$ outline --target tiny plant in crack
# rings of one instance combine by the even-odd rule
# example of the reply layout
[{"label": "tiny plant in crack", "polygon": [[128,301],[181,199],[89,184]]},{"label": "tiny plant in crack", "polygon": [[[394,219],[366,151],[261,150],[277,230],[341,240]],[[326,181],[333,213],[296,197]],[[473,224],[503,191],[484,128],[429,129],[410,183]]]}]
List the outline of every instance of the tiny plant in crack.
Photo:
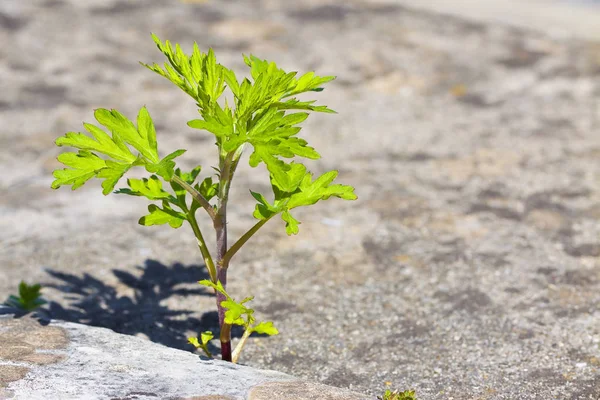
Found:
[{"label": "tiny plant in crack", "polygon": [[41,296],[41,284],[28,285],[25,281],[21,281],[18,290],[18,296],[10,295],[4,304],[6,305],[27,313],[33,311],[47,303]]},{"label": "tiny plant in crack", "polygon": [[417,400],[416,396],[415,391],[411,390],[409,390],[401,392],[397,391],[394,391],[387,389],[383,395],[384,396],[378,396],[377,399],[380,400]]},{"label": "tiny plant in crack", "polygon": [[[331,197],[352,200],[357,198],[352,187],[333,183],[339,173],[334,169],[315,178],[298,159],[319,159],[319,153],[298,136],[301,123],[313,112],[334,113],[327,106],[316,105],[314,100],[302,101],[295,97],[304,92],[320,92],[333,76],[319,77],[312,71],[300,76],[295,72],[286,72],[273,63],[251,56],[243,56],[251,77],[239,80],[233,71],[218,63],[212,49],[203,54],[195,43],[191,55],[185,54],[179,45],[162,41],[153,34],[154,41],[167,60],[164,66],[141,64],[170,81],[191,97],[197,105],[200,118],[188,121],[189,127],[213,134],[216,142],[218,161],[213,167],[217,174],[200,178],[201,165],[187,172],[177,168],[175,160],[187,150],[178,149],[163,157],[159,156],[155,127],[147,108],[141,108],[135,122],[115,110],[96,109],[94,116],[100,126],[84,123],[85,133],[70,132],[56,140],[57,146],[71,146],[79,151],[62,153],[57,159],[68,168],[55,170],[52,188],[69,185],[75,190],[93,178],[100,178],[104,196],[111,193],[124,175],[134,167],[144,168],[150,176],[142,179],[127,178],[127,187],[119,189],[115,193],[144,197],[153,202],[138,223],[146,226],[167,224],[178,229],[186,222],[191,227],[210,278],[199,283],[214,290],[219,319],[221,354],[223,360],[236,362],[247,339],[253,332],[270,335],[279,333],[272,322],[257,322],[248,303],[252,297],[237,301],[226,291],[231,259],[259,229],[275,216],[280,215],[288,235],[298,234],[300,222],[291,214],[295,208],[314,204]],[[268,171],[273,196],[249,191],[257,203],[253,215],[257,222],[229,247],[227,210],[230,188],[243,152],[251,149],[249,163],[252,168],[263,163]],[[205,237],[198,224],[198,211],[202,211],[212,224],[216,238],[216,248],[211,251],[206,244]],[[188,339],[190,343],[210,356],[207,345],[213,337],[213,332],[204,332],[198,337]],[[245,332],[233,351],[231,344],[231,325],[241,325]],[[227,87],[231,93],[231,102],[222,97]]]}]

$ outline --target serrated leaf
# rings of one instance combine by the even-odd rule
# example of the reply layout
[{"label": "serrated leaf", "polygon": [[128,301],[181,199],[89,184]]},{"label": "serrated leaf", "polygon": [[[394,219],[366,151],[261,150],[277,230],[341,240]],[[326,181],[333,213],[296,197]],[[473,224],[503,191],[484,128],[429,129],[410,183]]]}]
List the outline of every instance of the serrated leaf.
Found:
[{"label": "serrated leaf", "polygon": [[122,141],[113,139],[101,129],[91,124],[84,123],[84,128],[93,135],[94,139],[82,133],[70,132],[66,133],[65,136],[58,138],[55,142],[57,146],[69,146],[86,151],[94,151],[107,156],[116,160],[132,163],[137,158]]},{"label": "serrated leaf", "polygon": [[246,323],[242,317],[244,314],[249,316],[255,311],[248,308],[243,305],[243,304],[236,302],[232,299],[229,299],[221,302],[221,306],[226,309],[224,322],[228,324],[245,325]]},{"label": "serrated leaf", "polygon": [[189,337],[188,339],[188,343],[192,344],[194,347],[199,348],[201,347],[201,345],[198,340],[198,338],[194,337]]},{"label": "serrated leaf", "polygon": [[[79,153],[66,153],[59,155],[58,160],[72,169],[55,170],[53,174],[56,178],[51,187],[55,189],[63,185],[72,185],[72,189],[76,189],[93,177],[104,179],[102,186],[104,196],[113,191],[115,186],[123,175],[133,166],[143,165],[162,176],[168,178],[174,166],[172,159],[174,154],[180,155],[181,151],[166,157],[159,163],[155,128],[147,110],[144,106],[139,112],[137,119],[138,127],[116,110],[98,109],[94,113],[97,121],[112,132],[112,137],[101,129],[85,122],[84,127],[94,138],[82,133],[69,132],[55,141],[58,146],[71,146],[79,149]],[[128,145],[140,152],[138,156],[134,155]],[[98,154],[106,156],[109,160],[103,160]]]},{"label": "serrated leaf", "polygon": [[265,322],[262,322],[253,327],[253,331],[260,334],[265,334],[271,336],[279,334],[279,331],[274,327],[273,322],[269,321]]},{"label": "serrated leaf", "polygon": [[193,51],[191,55],[185,54],[179,45],[175,43],[175,49],[168,40],[163,43],[154,33],[152,37],[160,51],[167,57],[167,63],[162,67],[157,64],[151,65],[140,63],[151,70],[168,79],[197,101],[200,107],[210,109],[215,105],[217,100],[223,92],[225,87],[225,70],[221,65],[217,63],[215,55],[212,49],[205,53],[200,52],[196,43],[194,43]]},{"label": "serrated leaf", "polygon": [[289,235],[294,235],[298,233],[299,231],[299,221],[294,218],[289,212],[290,211],[284,211],[281,216],[282,220],[286,222],[286,233]]},{"label": "serrated leaf", "polygon": [[218,280],[216,284],[209,280],[204,280],[198,281],[199,284],[208,287],[212,288],[218,292],[222,294],[228,298],[230,298],[228,294],[226,292],[221,282],[219,281]]},{"label": "serrated leaf", "polygon": [[218,137],[233,136],[234,128],[234,123],[232,113],[228,108],[222,110],[217,103],[214,108],[214,115],[207,114],[203,115],[204,119],[197,119],[188,121],[188,126],[195,129],[205,130],[212,133]]},{"label": "serrated leaf", "polygon": [[71,168],[71,169],[54,170],[53,175],[56,179],[52,183],[51,188],[56,189],[63,185],[72,185],[72,190],[79,188],[90,179],[94,177],[102,170],[106,167],[106,162],[94,154],[88,151],[83,150],[76,153],[69,152],[58,155],[58,161]]},{"label": "serrated leaf", "polygon": [[212,332],[210,331],[206,331],[201,333],[200,338],[203,345],[209,344],[207,343],[214,338],[214,336]]},{"label": "serrated leaf", "polygon": [[257,219],[267,219],[278,213],[279,209],[276,207],[271,205],[265,197],[261,194],[256,192],[250,191],[252,195],[259,203],[256,207],[253,216]]},{"label": "serrated leaf", "polygon": [[109,129],[113,133],[113,137],[117,136],[120,139],[132,146],[151,162],[157,163],[159,159],[156,147],[156,141],[153,123],[145,107],[140,110],[138,121],[144,123],[140,131],[135,125],[123,115],[116,110],[97,109],[94,114],[97,121]]},{"label": "serrated leaf", "polygon": [[163,158],[160,162],[146,165],[146,170],[151,173],[155,173],[160,176],[164,179],[168,181],[172,179],[174,173],[175,163],[173,159],[180,156],[186,152],[186,150],[181,149],[173,152]]},{"label": "serrated leaf", "polygon": [[278,176],[273,175],[272,184],[278,189],[283,192],[287,192],[290,193],[295,191],[299,186],[307,174],[306,168],[303,164],[297,163],[292,162],[289,166],[289,170],[285,171]]},{"label": "serrated leaf", "polygon": [[200,173],[202,168],[200,167],[202,166],[197,166],[194,168],[189,172],[182,172],[182,171],[178,169],[177,175],[183,179],[186,182],[191,185],[193,185],[197,177]]},{"label": "serrated leaf", "polygon": [[[180,177],[184,181],[190,185],[193,185],[197,177],[201,171],[201,166],[197,166],[189,172],[182,172],[179,168],[174,171],[174,174]],[[177,199],[177,204],[180,208],[186,205],[185,198],[186,200],[187,191],[182,187],[174,181],[170,181],[170,186],[174,191],[176,195]]]},{"label": "serrated leaf", "polygon": [[[138,114],[137,122],[139,135],[141,136],[144,141],[144,146],[148,145],[147,146],[150,153],[158,159],[158,152],[155,127],[146,107],[142,107]],[[149,158],[151,161],[153,160]]]},{"label": "serrated leaf", "polygon": [[172,198],[171,194],[163,190],[162,183],[158,177],[153,174],[149,179],[145,178],[141,179],[135,179],[131,178],[127,180],[130,189],[121,189],[115,193],[122,194],[126,194],[136,196],[143,196],[151,200],[173,199]]},{"label": "serrated leaf", "polygon": [[217,195],[219,186],[218,182],[213,182],[212,177],[208,177],[203,180],[201,184],[196,186],[196,188],[202,195],[208,202]]},{"label": "serrated leaf", "polygon": [[294,98],[288,100],[274,103],[273,106],[280,110],[308,110],[317,112],[330,113],[334,114],[337,112],[325,106],[318,106],[312,105],[317,101],[300,101]]},{"label": "serrated leaf", "polygon": [[98,172],[97,177],[101,179],[105,179],[101,185],[103,189],[103,194],[107,195],[113,191],[116,185],[122,176],[131,168],[132,164],[119,163],[108,160],[106,162],[106,168]]},{"label": "serrated leaf", "polygon": [[177,228],[181,227],[186,218],[184,214],[174,211],[169,205],[167,201],[163,201],[163,209],[153,204],[148,206],[149,215],[143,217],[139,219],[139,224],[146,226],[168,224],[173,228]]},{"label": "serrated leaf", "polygon": [[255,208],[253,215],[256,219],[265,219],[269,218],[274,214],[281,212],[282,218],[286,223],[286,231],[288,235],[297,234],[299,230],[299,221],[294,218],[289,211],[294,208],[302,206],[306,206],[314,204],[321,200],[326,200],[331,197],[338,197],[347,200],[354,200],[357,198],[354,192],[354,188],[350,186],[337,184],[330,185],[338,175],[338,171],[329,171],[313,181],[312,174],[306,172],[305,168],[293,167],[298,170],[291,170],[295,179],[302,176],[301,180],[294,190],[290,192],[281,189],[279,184],[273,176],[271,177],[272,187],[276,198],[272,204],[262,195],[257,193],[251,192],[258,202]]}]

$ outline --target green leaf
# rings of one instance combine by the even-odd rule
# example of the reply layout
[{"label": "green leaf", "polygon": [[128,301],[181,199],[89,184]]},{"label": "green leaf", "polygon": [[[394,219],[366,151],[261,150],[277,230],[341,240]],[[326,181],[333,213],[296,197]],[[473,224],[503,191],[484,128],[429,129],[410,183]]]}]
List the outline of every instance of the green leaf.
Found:
[{"label": "green leaf", "polygon": [[39,284],[29,285],[22,280],[19,285],[19,296],[10,295],[4,304],[24,311],[30,312],[47,303],[41,297],[41,285]]},{"label": "green leaf", "polygon": [[378,396],[377,399],[382,400],[417,400],[416,396],[415,391],[409,390],[401,392],[397,391],[392,391],[389,389],[387,389],[384,394],[383,396]]},{"label": "green leaf", "polygon": [[252,195],[259,203],[256,207],[253,216],[257,219],[267,219],[278,213],[280,210],[275,206],[271,205],[265,197],[261,194],[256,192],[250,191]]},{"label": "green leaf", "polygon": [[97,121],[110,130],[113,134],[113,138],[116,137],[133,147],[142,154],[145,158],[154,163],[158,163],[158,154],[156,146],[156,140],[153,123],[145,107],[140,110],[138,121],[142,123],[141,129],[137,129],[132,122],[116,110],[97,109],[94,114]]},{"label": "green leaf", "polygon": [[186,150],[181,149],[173,152],[163,158],[160,162],[146,165],[146,170],[151,173],[155,173],[160,176],[167,181],[170,181],[172,178],[174,173],[175,163],[173,159],[180,156],[186,152]]},{"label": "green leaf", "polygon": [[103,154],[115,160],[133,163],[137,158],[129,149],[119,137],[113,139],[101,129],[88,123],[84,123],[84,128],[95,138],[93,139],[82,133],[68,132],[62,137],[58,138],[55,142],[57,146],[68,146],[91,152],[94,151],[98,153]]},{"label": "green leaf", "polygon": [[299,221],[294,218],[289,212],[290,211],[284,211],[282,214],[281,218],[286,222],[286,232],[288,235],[297,234],[299,231]]},{"label": "green leaf", "polygon": [[175,49],[168,40],[163,43],[154,33],[152,37],[160,51],[166,56],[167,61],[162,68],[157,64],[151,65],[140,63],[151,70],[168,79],[197,101],[198,105],[202,108],[210,108],[214,106],[224,90],[225,86],[225,69],[221,65],[217,63],[215,55],[211,48],[208,53],[200,52],[196,43],[194,43],[192,55],[185,54],[179,45],[175,43]]},{"label": "green leaf", "polygon": [[220,281],[219,282],[218,280],[216,284],[209,280],[202,280],[197,282],[200,283],[198,284],[208,287],[212,288],[225,296],[229,299],[231,297],[229,297]]},{"label": "green leaf", "polygon": [[207,343],[214,338],[214,336],[212,332],[210,331],[206,331],[201,333],[201,341],[203,345],[209,344]]},{"label": "green leaf", "polygon": [[266,334],[270,336],[276,335],[280,332],[273,326],[273,322],[269,321],[267,322],[262,322],[258,324],[254,327],[252,328],[254,332],[261,334]]},{"label": "green leaf", "polygon": [[198,338],[194,337],[189,337],[188,339],[188,343],[192,344],[193,346],[197,348],[201,348],[201,344],[199,343]]},{"label": "green leaf", "polygon": [[[201,166],[197,166],[189,172],[182,172],[179,168],[174,171],[174,174],[178,176],[183,180],[190,185],[193,185],[197,177],[201,171]],[[176,203],[180,208],[185,209],[186,205],[186,200],[187,191],[182,187],[173,181],[169,181],[170,185],[174,191],[177,197],[177,201]]]},{"label": "green leaf", "polygon": [[72,169],[55,170],[52,175],[56,178],[52,183],[51,188],[56,189],[63,185],[72,185],[72,190],[79,188],[90,179],[94,177],[102,170],[106,167],[106,162],[94,154],[88,151],[82,150],[77,153],[63,153],[58,156],[57,160]]},{"label": "green leaf", "polygon": [[113,191],[115,186],[123,175],[130,169],[133,164],[121,163],[116,162],[108,160],[106,162],[106,168],[100,170],[97,174],[97,178],[105,179],[101,185],[103,189],[103,194],[107,195]]},{"label": "green leaf", "polygon": [[273,176],[271,177],[272,185],[275,196],[275,200],[271,204],[262,194],[251,192],[258,202],[255,208],[253,215],[256,219],[265,219],[269,218],[274,214],[281,212],[282,218],[286,223],[286,231],[288,235],[297,234],[299,230],[299,221],[294,218],[289,211],[294,208],[302,206],[306,206],[314,204],[321,200],[326,200],[333,196],[347,200],[354,200],[357,198],[354,192],[354,188],[350,186],[337,184],[331,184],[338,175],[338,171],[329,171],[313,181],[312,174],[307,173],[304,166],[300,167],[301,164],[292,164],[292,168],[288,173],[288,181],[293,183],[292,187],[297,186],[293,191],[287,191],[282,189],[280,184]]},{"label": "green leaf", "polygon": [[219,182],[213,182],[212,177],[208,177],[203,180],[201,184],[196,186],[196,188],[202,195],[208,202],[217,195],[219,186]]},{"label": "green leaf", "polygon": [[286,101],[278,102],[274,103],[273,106],[280,110],[289,110],[293,109],[300,110],[308,110],[317,112],[330,113],[336,114],[335,110],[330,109],[326,106],[318,106],[312,105],[317,101],[306,101],[302,102],[294,98]]},{"label": "green leaf", "polygon": [[145,178],[141,179],[133,179],[131,178],[127,180],[130,189],[121,189],[115,193],[137,196],[143,196],[151,200],[173,199],[174,200],[170,193],[163,190],[162,183],[158,177],[153,174],[149,179]]},{"label": "green leaf", "polygon": [[202,168],[200,167],[202,166],[197,166],[194,168],[189,172],[182,172],[178,169],[177,175],[181,177],[185,182],[191,185],[193,185],[197,177],[200,173]]},{"label": "green leaf", "polygon": [[168,224],[174,228],[179,228],[187,218],[184,214],[174,211],[169,205],[168,201],[163,201],[163,209],[153,204],[148,206],[149,215],[143,217],[139,219],[139,224],[146,226]]},{"label": "green leaf", "polygon": [[213,333],[210,331],[206,331],[201,333],[200,338],[200,342],[197,337],[192,337],[188,338],[188,343],[192,344],[196,349],[202,349],[206,354],[209,358],[212,358],[212,355],[208,349],[208,345],[209,341],[213,339]]},{"label": "green leaf", "polygon": [[289,166],[289,170],[286,171],[280,174],[276,177],[273,175],[272,183],[279,191],[291,193],[295,191],[299,186],[307,174],[307,169],[303,164],[297,163],[292,162]]},{"label": "green leaf", "polygon": [[[96,109],[95,114],[97,121],[112,132],[112,138],[103,130],[91,124],[84,123],[84,127],[91,137],[83,133],[69,132],[55,141],[58,146],[69,146],[79,149],[79,153],[62,153],[57,160],[71,168],[53,171],[55,179],[52,184],[52,188],[56,189],[63,185],[72,185],[73,190],[77,189],[90,179],[94,177],[104,179],[102,186],[104,195],[109,194],[127,171],[134,166],[145,165],[148,170],[159,175],[168,180],[172,177],[174,165],[172,159],[184,152],[180,150],[169,155],[159,162],[155,128],[147,110],[144,106],[138,113],[137,126],[116,110]],[[136,156],[128,146],[132,147],[140,153]],[[101,159],[99,155],[107,156],[107,160]]]},{"label": "green leaf", "polygon": [[242,325],[242,326],[247,324],[242,317],[244,314],[249,316],[253,314],[254,310],[247,308],[243,304],[236,302],[232,299],[229,299],[221,302],[221,306],[228,310],[225,313],[225,323],[229,324]]},{"label": "green leaf", "polygon": [[328,171],[312,182],[312,174],[306,174],[299,186],[299,191],[295,192],[289,196],[289,200],[287,204],[287,209],[292,209],[296,207],[311,205],[316,203],[320,200],[326,200],[332,196],[347,200],[354,200],[358,197],[354,193],[354,188],[350,186],[337,184],[335,185],[330,185],[338,175],[338,171]]},{"label": "green leaf", "polygon": [[214,103],[209,110],[201,109],[200,113],[203,117],[203,119],[192,120],[188,122],[188,126],[197,129],[205,130],[211,132],[218,138],[228,137],[234,135],[234,123],[232,110],[227,105],[223,110],[218,103]]}]

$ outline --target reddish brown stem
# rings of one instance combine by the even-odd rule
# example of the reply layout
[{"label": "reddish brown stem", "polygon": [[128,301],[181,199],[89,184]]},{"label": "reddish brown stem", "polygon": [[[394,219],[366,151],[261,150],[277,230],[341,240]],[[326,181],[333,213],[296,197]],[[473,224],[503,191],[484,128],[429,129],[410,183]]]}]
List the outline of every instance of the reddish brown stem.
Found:
[{"label": "reddish brown stem", "polygon": [[[223,212],[219,212],[217,216],[217,221],[215,225],[217,238],[217,255],[216,259],[217,275],[217,280],[220,281],[224,288],[226,288],[227,282],[227,269],[228,265],[224,263],[224,256],[227,251],[227,238],[226,215],[223,208]],[[221,350],[222,360],[231,362],[232,358],[231,340],[230,329],[226,327],[224,322],[226,310],[222,307],[221,303],[226,300],[226,296],[218,292],[216,294],[216,299],[218,312],[219,324],[221,331],[220,339],[221,343]]]}]

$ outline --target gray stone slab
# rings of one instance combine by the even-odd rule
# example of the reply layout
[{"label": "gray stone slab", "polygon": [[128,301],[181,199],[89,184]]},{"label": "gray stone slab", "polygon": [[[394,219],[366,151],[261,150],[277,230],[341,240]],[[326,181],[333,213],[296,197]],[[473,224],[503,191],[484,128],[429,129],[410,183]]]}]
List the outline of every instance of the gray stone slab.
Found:
[{"label": "gray stone slab", "polygon": [[[292,376],[272,371],[259,370],[220,361],[201,360],[199,356],[153,343],[143,339],[119,334],[107,329],[57,321],[44,325],[29,317],[12,319],[0,316],[0,395],[2,399],[28,400],[45,399],[183,399],[227,400],[246,399],[260,400],[275,399],[311,400],[319,393],[319,399],[342,400],[361,400],[369,397],[345,390],[298,380]],[[34,341],[34,345],[27,343],[29,337],[45,337],[44,341]],[[13,338],[26,335],[20,342]],[[54,349],[53,353],[43,353],[50,348]],[[55,357],[49,361],[42,356]]]}]

